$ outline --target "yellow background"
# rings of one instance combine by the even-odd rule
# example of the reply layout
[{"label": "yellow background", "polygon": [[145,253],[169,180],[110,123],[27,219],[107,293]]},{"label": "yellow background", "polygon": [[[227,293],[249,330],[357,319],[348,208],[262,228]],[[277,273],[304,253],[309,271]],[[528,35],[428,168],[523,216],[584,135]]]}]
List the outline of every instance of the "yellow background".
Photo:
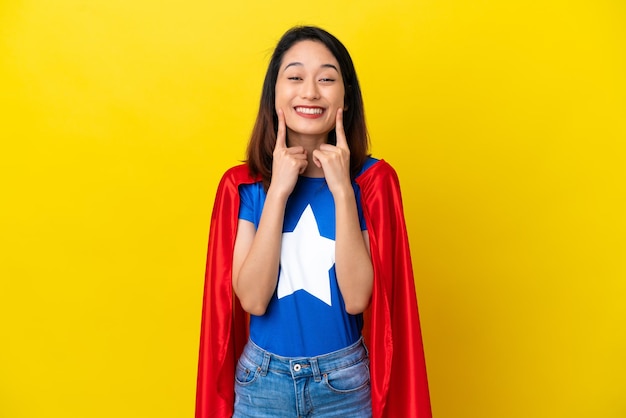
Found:
[{"label": "yellow background", "polygon": [[222,171],[240,161],[252,126],[268,56],[283,31],[295,24],[318,24],[336,35],[350,48],[362,83],[374,154],[393,163],[401,178],[415,267],[434,413],[437,418],[626,417],[626,5],[622,0],[402,1],[326,1],[299,3],[285,1],[115,0],[5,0],[0,3],[0,418],[189,417],[193,416],[198,338],[208,224],[215,190]]}]

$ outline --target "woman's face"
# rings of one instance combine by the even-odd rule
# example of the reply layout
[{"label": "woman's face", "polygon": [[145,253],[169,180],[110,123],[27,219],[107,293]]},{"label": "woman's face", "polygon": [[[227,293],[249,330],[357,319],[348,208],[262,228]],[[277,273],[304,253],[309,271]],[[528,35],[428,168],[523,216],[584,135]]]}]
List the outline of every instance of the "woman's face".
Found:
[{"label": "woman's face", "polygon": [[345,91],[339,64],[331,52],[320,42],[305,40],[295,44],[284,54],[278,74],[275,90],[276,99],[275,103],[276,109],[280,109],[284,112],[289,138],[308,136],[323,137],[325,141],[328,134],[335,126],[336,115],[339,108],[343,108]]}]

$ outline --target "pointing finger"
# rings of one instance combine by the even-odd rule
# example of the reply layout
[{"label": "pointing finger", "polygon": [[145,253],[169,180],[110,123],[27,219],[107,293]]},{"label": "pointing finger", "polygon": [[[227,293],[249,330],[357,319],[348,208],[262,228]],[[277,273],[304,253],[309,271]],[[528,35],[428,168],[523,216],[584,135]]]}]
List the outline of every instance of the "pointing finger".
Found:
[{"label": "pointing finger", "polygon": [[286,126],[284,114],[281,108],[277,110],[278,122],[277,138],[276,140],[275,149],[280,148],[286,148]]},{"label": "pointing finger", "polygon": [[337,109],[335,132],[336,130],[337,147],[347,149],[349,149],[344,129],[343,122],[343,109]]}]

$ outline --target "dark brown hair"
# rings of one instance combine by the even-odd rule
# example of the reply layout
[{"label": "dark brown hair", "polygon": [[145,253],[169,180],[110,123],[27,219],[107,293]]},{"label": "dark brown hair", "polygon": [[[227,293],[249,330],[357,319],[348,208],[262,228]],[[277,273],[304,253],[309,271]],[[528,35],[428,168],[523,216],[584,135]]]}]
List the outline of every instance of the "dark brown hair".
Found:
[{"label": "dark brown hair", "polygon": [[[269,186],[271,175],[273,150],[275,146],[278,126],[278,119],[275,108],[275,89],[279,70],[284,54],[295,44],[301,41],[308,40],[320,42],[332,53],[339,63],[345,90],[344,104],[346,109],[343,118],[344,128],[350,152],[350,161],[352,179],[359,173],[368,156],[369,139],[365,121],[363,101],[359,84],[352,60],[345,46],[335,37],[326,31],[317,27],[309,26],[298,26],[287,31],[279,41],[272,55],[264,80],[259,110],[247,149],[247,162],[251,175],[262,177],[266,190]],[[328,142],[334,145],[336,141],[336,134],[334,128],[328,135]]]}]

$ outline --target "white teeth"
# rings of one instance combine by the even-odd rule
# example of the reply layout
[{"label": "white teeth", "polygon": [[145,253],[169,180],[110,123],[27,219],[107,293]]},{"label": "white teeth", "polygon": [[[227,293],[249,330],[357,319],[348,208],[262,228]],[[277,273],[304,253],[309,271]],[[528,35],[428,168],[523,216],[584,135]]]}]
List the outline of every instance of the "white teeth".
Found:
[{"label": "white teeth", "polygon": [[321,114],[323,113],[323,109],[319,108],[312,108],[296,107],[296,109],[295,110],[300,113],[311,114]]}]

